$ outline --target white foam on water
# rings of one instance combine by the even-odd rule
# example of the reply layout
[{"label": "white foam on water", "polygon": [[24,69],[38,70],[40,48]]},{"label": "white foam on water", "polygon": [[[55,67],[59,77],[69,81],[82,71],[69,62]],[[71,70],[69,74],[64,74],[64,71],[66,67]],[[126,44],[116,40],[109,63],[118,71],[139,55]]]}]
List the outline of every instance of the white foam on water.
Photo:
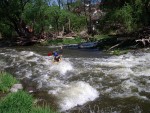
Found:
[{"label": "white foam on water", "polygon": [[27,78],[31,78],[32,74],[32,71],[30,70],[26,70],[24,76]]},{"label": "white foam on water", "polygon": [[63,75],[67,72],[73,70],[73,67],[69,61],[68,62],[63,60],[63,61],[58,62],[60,63],[54,63],[50,66],[50,70],[53,72],[58,72],[62,75]]},{"label": "white foam on water", "polygon": [[48,91],[48,95],[49,94],[57,95],[64,87],[67,87],[67,85],[65,85],[63,81],[58,79],[59,78],[50,78],[47,83],[48,84],[46,85],[51,87],[51,90]]},{"label": "white foam on water", "polygon": [[[110,57],[108,58],[102,58],[93,60],[91,64],[94,67],[99,68],[97,67],[101,68],[101,73],[102,71],[105,75],[99,77],[105,78],[102,80],[106,80],[106,81],[111,79],[113,80],[109,81],[109,84],[103,84],[103,82],[101,87],[100,84],[98,88],[100,92],[101,93],[109,93],[110,97],[113,98],[124,98],[128,97],[135,96],[139,98],[148,100],[149,99],[145,96],[140,95],[140,93],[141,91],[148,92],[150,91],[149,89],[150,89],[149,85],[150,83],[148,79],[146,78],[150,76],[150,53],[141,53],[133,54],[129,53],[124,55]],[[110,84],[113,84],[113,86],[110,86]],[[108,87],[107,89],[104,87]],[[107,77],[104,77],[105,76]],[[99,81],[100,83],[100,80]]]},{"label": "white foam on water", "polygon": [[28,57],[32,56],[36,53],[29,51],[21,51],[20,54],[21,56]]},{"label": "white foam on water", "polygon": [[113,94],[112,93],[111,98],[126,98],[134,96],[136,97],[140,97],[138,93],[132,93],[128,92],[126,93],[121,93]]},{"label": "white foam on water", "polygon": [[135,72],[135,75],[138,76],[150,76],[150,69],[143,69],[143,70]]},{"label": "white foam on water", "polygon": [[112,88],[108,88],[103,92],[106,93],[110,93],[113,89]]},{"label": "white foam on water", "polygon": [[38,62],[38,61],[42,56],[31,51],[23,51],[19,53],[19,57],[23,60],[25,60],[29,62]]},{"label": "white foam on water", "polygon": [[[101,62],[101,65],[107,67],[121,67],[119,68],[123,67],[121,68],[128,66],[126,65],[121,61],[119,62],[120,61],[113,62],[107,61],[109,62]],[[129,65],[128,67],[130,67]]]},{"label": "white foam on water", "polygon": [[5,61],[4,63],[4,61],[0,59],[0,70],[4,70],[4,67],[8,66],[7,65]]},{"label": "white foam on water", "polygon": [[149,100],[148,101],[150,100],[148,97],[139,95],[139,93],[133,93],[128,92],[124,93],[121,93],[113,94],[112,93],[111,98],[122,98],[135,97],[141,99],[143,100],[141,101],[145,100]]},{"label": "white foam on water", "polygon": [[117,90],[122,90],[120,92],[116,91],[113,92],[113,89],[111,93],[110,91],[111,97],[112,98],[117,98],[115,97],[119,98],[117,97],[122,98],[132,97],[132,96],[136,97],[140,99],[148,100],[150,99],[145,96],[140,95],[139,92],[143,91],[146,92],[150,91],[149,89],[149,85],[148,87],[146,86],[141,86],[141,84],[139,84],[135,79],[134,81],[131,77],[131,79],[126,80],[121,83],[120,86],[121,84],[121,89],[117,86],[119,89]]},{"label": "white foam on water", "polygon": [[[150,81],[148,78],[150,75],[150,53],[144,53],[136,55],[130,53],[123,55],[104,58],[72,58],[68,60],[65,58],[59,63],[53,63],[53,57],[43,56],[30,51],[23,51],[21,52],[13,51],[13,54],[8,51],[8,52],[0,54],[4,57],[5,55],[7,59],[10,57],[10,66],[14,67],[19,69],[14,69],[19,73],[16,75],[23,75],[24,77],[31,78],[38,82],[38,88],[45,88],[49,89],[49,94],[52,94],[58,98],[58,104],[60,108],[60,111],[64,111],[72,108],[78,105],[82,105],[89,101],[93,101],[95,99],[101,94],[108,94],[112,98],[119,98],[117,97],[124,98],[134,96],[144,99],[148,97],[140,95],[140,92],[150,92]],[[69,75],[71,79],[67,79],[68,75]],[[68,73],[66,73],[71,71],[71,75]],[[75,80],[79,80],[75,82],[71,82]],[[91,87],[88,83],[92,84]],[[33,73],[34,77],[31,77]],[[82,79],[84,81],[78,81]],[[73,66],[72,61],[74,64]],[[74,77],[77,76],[78,78]]]},{"label": "white foam on water", "polygon": [[28,58],[28,62],[38,62],[39,58],[33,57],[35,58],[29,59]]},{"label": "white foam on water", "polygon": [[119,68],[117,67],[122,68],[131,68],[136,66],[140,64],[140,60],[142,59],[137,58],[130,53],[128,54],[118,56],[114,56],[106,59],[105,58],[99,59],[94,62],[92,62],[96,65],[103,66],[103,67],[107,67],[112,68],[110,67],[115,68]]},{"label": "white foam on water", "polygon": [[[130,77],[130,76],[134,74],[134,72],[130,69],[132,68],[119,68],[115,69],[112,69],[108,71],[107,72],[108,75],[109,73],[113,75],[114,76],[116,76],[121,79],[126,79]],[[105,73],[106,73],[106,72],[105,71]]]},{"label": "white foam on water", "polygon": [[122,82],[122,86],[124,90],[132,89],[130,88],[132,87],[136,87],[137,85],[134,80],[130,79],[127,79],[129,80],[124,80],[126,81]]},{"label": "white foam on water", "polygon": [[1,58],[0,60],[0,66],[3,65],[1,66],[6,66],[6,62],[4,62]]},{"label": "white foam on water", "polygon": [[60,111],[64,111],[72,108],[78,105],[82,105],[89,101],[93,101],[95,99],[99,96],[99,92],[87,83],[82,81],[77,81],[79,82],[73,82],[67,85],[60,90],[60,88],[57,92],[57,94],[55,91],[55,95],[58,99],[58,104],[60,108]]}]

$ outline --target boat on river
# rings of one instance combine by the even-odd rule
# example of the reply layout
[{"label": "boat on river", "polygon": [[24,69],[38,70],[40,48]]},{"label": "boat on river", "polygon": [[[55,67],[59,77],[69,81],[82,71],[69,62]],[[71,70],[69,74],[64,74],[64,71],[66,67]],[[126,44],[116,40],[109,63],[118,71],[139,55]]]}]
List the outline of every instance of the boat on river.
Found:
[{"label": "boat on river", "polygon": [[98,46],[98,42],[85,42],[78,44],[72,44],[63,46],[66,48],[79,49],[77,48],[82,49],[92,49],[97,47]]},{"label": "boat on river", "polygon": [[97,42],[85,42],[83,43],[82,43],[78,45],[78,48],[83,49],[87,49],[96,48],[98,44]]}]

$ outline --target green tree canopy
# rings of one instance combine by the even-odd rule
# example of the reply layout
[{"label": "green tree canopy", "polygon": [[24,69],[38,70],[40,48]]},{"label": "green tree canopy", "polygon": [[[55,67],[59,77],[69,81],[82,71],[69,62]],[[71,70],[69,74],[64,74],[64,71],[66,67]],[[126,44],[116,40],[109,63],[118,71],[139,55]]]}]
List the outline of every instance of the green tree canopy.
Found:
[{"label": "green tree canopy", "polygon": [[126,27],[128,31],[134,30],[138,28],[143,26],[147,26],[150,25],[150,1],[148,0],[114,0],[102,0],[103,6],[102,8],[106,10],[107,12],[106,17],[105,15],[104,20],[111,22],[116,23],[120,23]]},{"label": "green tree canopy", "polygon": [[0,3],[0,21],[4,23],[3,24],[9,25],[12,28],[17,32],[19,36],[25,35],[24,30],[25,32],[25,24],[21,17],[24,10],[25,5],[30,1],[28,0],[1,0]]},{"label": "green tree canopy", "polygon": [[[48,4],[49,0],[1,0],[0,3],[0,25],[1,27],[5,27],[5,29],[2,29],[0,28],[2,34],[7,34],[7,33],[11,34],[13,30],[14,31],[21,37],[31,37],[34,35],[39,36],[43,34],[41,33],[47,32],[47,33],[51,31],[57,31],[62,30],[62,28],[67,26],[67,25],[69,21],[69,28],[71,28],[73,30],[78,31],[86,26],[85,16],[80,16],[75,14],[71,12],[66,9],[62,9],[58,7],[60,6],[49,6]],[[10,29],[10,33],[8,32]]]}]

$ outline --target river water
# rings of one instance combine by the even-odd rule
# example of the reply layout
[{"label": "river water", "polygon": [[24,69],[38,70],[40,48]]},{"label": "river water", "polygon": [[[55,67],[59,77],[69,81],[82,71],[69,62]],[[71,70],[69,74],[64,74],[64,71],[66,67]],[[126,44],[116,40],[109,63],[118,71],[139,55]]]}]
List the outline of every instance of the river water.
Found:
[{"label": "river water", "polygon": [[42,94],[37,93],[38,96],[41,97],[57,110],[64,113],[150,113],[150,54],[150,49],[144,50],[140,50],[132,52],[129,52],[126,54],[118,56],[112,55],[108,55],[104,53],[97,50],[90,50],[68,49],[63,49],[63,57],[61,63],[52,63],[53,56],[47,56],[47,53],[56,49],[52,47],[39,47],[35,47],[1,48],[0,51],[0,69],[5,70],[9,72],[14,75],[23,82],[28,81],[25,85],[27,87],[34,83],[35,93],[41,91],[46,93]]}]

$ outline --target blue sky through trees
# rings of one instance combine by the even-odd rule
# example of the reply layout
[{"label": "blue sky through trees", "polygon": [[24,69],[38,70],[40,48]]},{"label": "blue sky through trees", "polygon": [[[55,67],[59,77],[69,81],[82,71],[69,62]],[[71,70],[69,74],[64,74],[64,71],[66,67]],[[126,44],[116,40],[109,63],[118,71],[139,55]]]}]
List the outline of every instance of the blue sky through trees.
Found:
[{"label": "blue sky through trees", "polygon": [[[59,0],[51,0],[49,3],[49,5],[58,5],[59,3],[58,4]],[[61,3],[67,3],[67,1],[70,2],[74,2],[78,0],[60,0]],[[90,0],[92,4],[94,4],[101,1],[102,0]],[[87,3],[88,1],[89,0],[85,0]],[[83,1],[85,1],[84,0],[80,0]]]}]

